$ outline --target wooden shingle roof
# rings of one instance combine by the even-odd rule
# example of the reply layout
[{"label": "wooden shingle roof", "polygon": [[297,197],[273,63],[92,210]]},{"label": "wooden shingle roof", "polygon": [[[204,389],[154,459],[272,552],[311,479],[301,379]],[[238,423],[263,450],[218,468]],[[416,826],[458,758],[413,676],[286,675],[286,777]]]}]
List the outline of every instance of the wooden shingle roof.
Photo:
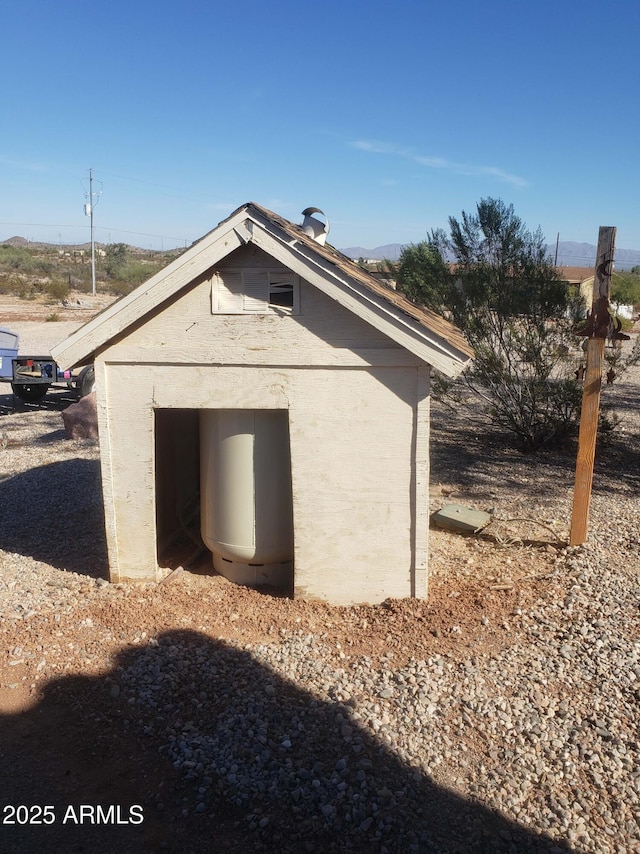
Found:
[{"label": "wooden shingle roof", "polygon": [[149,312],[156,311],[169,299],[242,245],[253,243],[358,316],[425,361],[450,376],[456,376],[474,355],[472,349],[458,328],[434,312],[413,303],[402,294],[377,279],[330,245],[320,244],[296,225],[254,202],[249,202],[239,208],[169,265],[129,294],[107,308],[53,349],[51,354],[63,368],[88,363],[114,340],[126,334],[127,328],[142,321]]},{"label": "wooden shingle roof", "polygon": [[247,206],[267,218],[273,223],[320,255],[347,275],[356,279],[367,288],[381,297],[431,331],[436,332],[456,346],[470,357],[474,356],[473,351],[460,330],[436,312],[412,302],[403,294],[381,281],[335,248],[327,244],[319,244],[304,232],[301,227],[292,223],[254,202],[250,202]]}]

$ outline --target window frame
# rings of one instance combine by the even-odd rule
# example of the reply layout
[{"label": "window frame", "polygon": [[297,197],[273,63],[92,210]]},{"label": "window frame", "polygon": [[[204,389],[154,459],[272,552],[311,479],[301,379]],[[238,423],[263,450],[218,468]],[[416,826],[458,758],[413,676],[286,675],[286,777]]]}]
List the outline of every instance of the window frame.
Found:
[{"label": "window frame", "polygon": [[[300,313],[300,280],[298,275],[288,270],[269,268],[247,268],[215,270],[211,278],[211,308],[213,314],[239,315],[272,314],[287,314],[296,315]],[[280,286],[291,283],[292,305],[285,305],[271,301],[275,286]],[[263,287],[263,296],[260,295],[261,284]],[[264,277],[262,284],[260,277]]]}]

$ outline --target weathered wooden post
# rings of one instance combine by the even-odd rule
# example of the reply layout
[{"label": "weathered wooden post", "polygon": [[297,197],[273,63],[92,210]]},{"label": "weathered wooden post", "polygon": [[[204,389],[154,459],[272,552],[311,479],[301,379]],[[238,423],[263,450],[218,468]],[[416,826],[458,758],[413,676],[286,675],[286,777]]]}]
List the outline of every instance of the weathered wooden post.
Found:
[{"label": "weathered wooden post", "polygon": [[599,412],[605,341],[610,329],[609,299],[611,278],[614,258],[616,227],[600,227],[598,241],[591,311],[585,327],[580,333],[587,336],[586,364],[579,432],[570,541],[571,546],[583,543],[587,540],[588,523]]}]

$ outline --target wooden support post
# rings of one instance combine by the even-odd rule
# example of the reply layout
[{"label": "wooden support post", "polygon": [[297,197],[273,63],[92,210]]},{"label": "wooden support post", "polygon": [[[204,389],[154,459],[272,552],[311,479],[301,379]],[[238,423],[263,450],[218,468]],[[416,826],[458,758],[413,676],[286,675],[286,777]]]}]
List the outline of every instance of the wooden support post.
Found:
[{"label": "wooden support post", "polygon": [[570,540],[571,545],[584,543],[587,538],[589,510],[592,485],[599,410],[603,355],[604,355],[604,340],[593,338],[588,340],[582,404],[580,423],[575,477],[574,498]]},{"label": "wooden support post", "polygon": [[591,313],[586,328],[588,333],[586,360],[576,466],[573,509],[570,536],[570,545],[583,544],[587,540],[589,509],[591,496],[600,400],[605,340],[609,324],[608,312],[610,285],[615,247],[616,227],[600,227],[595,270]]}]

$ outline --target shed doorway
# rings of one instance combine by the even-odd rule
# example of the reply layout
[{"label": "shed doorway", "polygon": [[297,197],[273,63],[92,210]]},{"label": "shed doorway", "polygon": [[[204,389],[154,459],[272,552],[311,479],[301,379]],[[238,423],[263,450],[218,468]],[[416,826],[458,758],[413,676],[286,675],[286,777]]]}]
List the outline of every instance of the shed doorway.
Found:
[{"label": "shed doorway", "polygon": [[293,514],[288,410],[205,409],[154,409],[157,554],[159,566],[173,568],[188,563],[191,570],[201,573],[217,572],[236,583],[254,587],[277,588],[281,594],[291,595],[293,590]]}]

